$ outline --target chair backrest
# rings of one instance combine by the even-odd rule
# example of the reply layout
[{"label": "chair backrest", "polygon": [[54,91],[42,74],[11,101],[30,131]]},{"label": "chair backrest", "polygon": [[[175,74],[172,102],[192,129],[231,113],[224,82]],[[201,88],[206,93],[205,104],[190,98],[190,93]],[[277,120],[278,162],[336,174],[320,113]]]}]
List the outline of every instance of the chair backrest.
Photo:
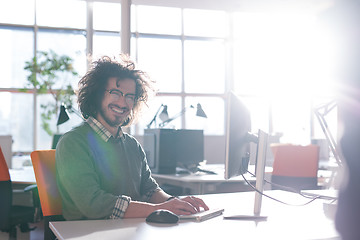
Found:
[{"label": "chair backrest", "polygon": [[305,146],[286,144],[275,144],[270,146],[273,152],[274,159],[273,166],[273,170],[272,174],[278,176],[301,177],[317,177],[319,156],[319,145],[309,145]]},{"label": "chair backrest", "polygon": [[8,229],[9,225],[9,220],[11,208],[12,200],[12,189],[10,177],[8,167],[0,145],[0,199],[0,230]]},{"label": "chair backrest", "polygon": [[9,181],[10,179],[9,170],[7,165],[6,160],[2,151],[1,146],[0,147],[0,181]]},{"label": "chair backrest", "polygon": [[58,191],[56,180],[55,165],[55,150],[39,150],[31,152],[31,158],[34,169],[39,195],[41,205],[44,216],[61,215],[62,213],[62,204],[60,195]]}]

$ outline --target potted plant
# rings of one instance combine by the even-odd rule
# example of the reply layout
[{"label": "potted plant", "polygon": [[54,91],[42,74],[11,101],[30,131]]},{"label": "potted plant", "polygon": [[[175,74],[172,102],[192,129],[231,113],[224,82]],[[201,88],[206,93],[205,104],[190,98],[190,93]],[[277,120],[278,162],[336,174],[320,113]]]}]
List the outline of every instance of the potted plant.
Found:
[{"label": "potted plant", "polygon": [[[31,88],[38,94],[50,93],[55,102],[43,103],[41,105],[42,112],[41,113],[41,126],[51,137],[54,133],[50,124],[50,120],[55,116],[56,116],[62,103],[66,105],[72,105],[72,99],[75,94],[71,84],[71,77],[77,76],[78,74],[73,67],[73,59],[66,55],[58,55],[52,50],[47,51],[38,51],[35,56],[30,61],[26,61],[24,69],[30,72],[27,78],[27,83],[25,87],[28,89]],[[55,132],[58,133],[58,126]]]}]

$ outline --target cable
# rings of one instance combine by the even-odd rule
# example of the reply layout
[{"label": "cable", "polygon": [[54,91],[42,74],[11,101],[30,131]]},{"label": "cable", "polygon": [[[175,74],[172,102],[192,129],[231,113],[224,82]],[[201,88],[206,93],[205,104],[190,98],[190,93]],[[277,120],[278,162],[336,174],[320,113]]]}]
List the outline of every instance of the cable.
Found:
[{"label": "cable", "polygon": [[[274,183],[269,181],[265,179],[264,180],[265,182],[273,186],[280,188],[282,190],[283,190],[299,194],[300,195],[305,198],[309,198],[312,199],[313,197],[314,196],[309,196],[302,193],[298,190],[291,187],[286,186]],[[256,175],[248,171],[247,171],[251,176],[256,177]]]},{"label": "cable", "polygon": [[[309,204],[317,199],[318,199],[322,198],[320,196],[312,197],[306,196],[302,194],[294,189],[283,186],[281,187],[294,190],[291,192],[297,193],[306,198],[310,198],[311,200],[303,204],[293,204],[287,203],[278,199],[272,197],[260,191],[254,186],[245,178],[244,174],[241,174],[241,175],[246,183],[253,189],[261,195],[278,202],[289,206],[304,206]],[[255,176],[255,175],[248,171],[247,171],[250,175]],[[264,181],[265,181],[270,184],[274,184],[272,183],[271,183],[264,179]],[[282,185],[277,185],[280,186]]]}]

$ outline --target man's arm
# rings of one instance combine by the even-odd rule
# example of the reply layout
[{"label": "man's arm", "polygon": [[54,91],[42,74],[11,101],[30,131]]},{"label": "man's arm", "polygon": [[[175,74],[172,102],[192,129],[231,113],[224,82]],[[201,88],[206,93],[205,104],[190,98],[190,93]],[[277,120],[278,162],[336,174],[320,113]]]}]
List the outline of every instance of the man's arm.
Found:
[{"label": "man's arm", "polygon": [[157,204],[158,203],[162,203],[166,201],[170,198],[173,197],[162,190],[161,190],[159,191],[154,192],[154,193],[149,200],[149,202]]},{"label": "man's arm", "polygon": [[209,210],[208,206],[204,203],[202,199],[190,196],[181,199],[179,198],[175,198],[169,201],[166,200],[172,196],[161,190],[154,193],[150,199],[151,203],[131,201],[128,206],[124,215],[124,218],[146,217],[151,213],[156,210],[161,209],[165,209],[173,212],[178,215],[187,215],[197,213],[202,208]]}]

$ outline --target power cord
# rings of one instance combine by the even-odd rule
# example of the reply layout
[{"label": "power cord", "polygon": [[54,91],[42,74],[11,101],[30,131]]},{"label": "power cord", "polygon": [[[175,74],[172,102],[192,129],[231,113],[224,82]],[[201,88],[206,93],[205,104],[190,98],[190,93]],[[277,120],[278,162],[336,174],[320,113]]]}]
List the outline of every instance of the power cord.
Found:
[{"label": "power cord", "polygon": [[[270,184],[291,192],[296,193],[300,195],[305,198],[310,198],[311,200],[305,203],[301,204],[290,204],[270,196],[260,191],[252,184],[245,178],[244,174],[241,175],[246,183],[254,190],[263,196],[283,204],[290,206],[304,206],[309,204],[317,199],[321,199],[321,197],[319,196],[313,197],[307,196],[296,190],[292,188],[281,185],[280,185],[273,183],[270,182],[265,179],[263,180],[266,182]],[[254,174],[248,171],[246,172],[248,173],[254,177],[256,177]]]}]

